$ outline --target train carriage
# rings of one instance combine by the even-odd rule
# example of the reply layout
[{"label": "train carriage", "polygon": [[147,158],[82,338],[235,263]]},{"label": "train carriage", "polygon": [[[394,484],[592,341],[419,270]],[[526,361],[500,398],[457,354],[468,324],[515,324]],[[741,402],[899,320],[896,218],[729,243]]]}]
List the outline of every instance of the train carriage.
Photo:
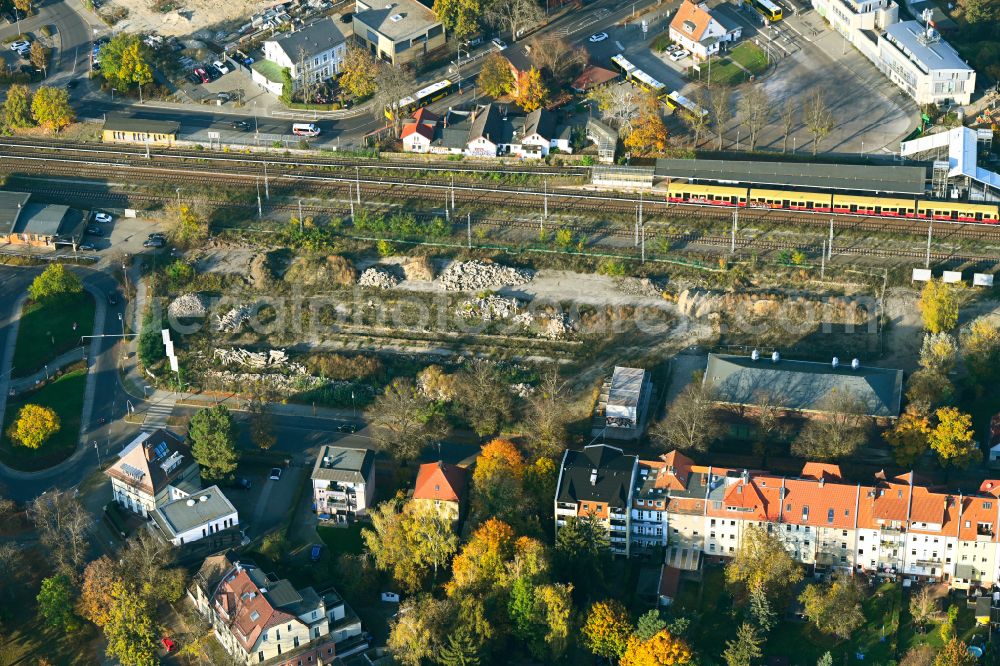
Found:
[{"label": "train carriage", "polygon": [[800,192],[771,189],[753,188],[749,192],[748,207],[758,208],[814,211],[819,212],[832,212],[832,194],[812,192]]},{"label": "train carriage", "polygon": [[857,214],[893,217],[915,217],[915,199],[911,199],[834,194],[832,213]]},{"label": "train carriage", "polygon": [[667,188],[667,200],[672,203],[683,203],[704,204],[720,206],[745,206],[747,201],[747,188],[726,186],[671,182]]},{"label": "train carriage", "polygon": [[995,224],[1000,222],[1000,216],[998,216],[998,207],[994,204],[978,204],[944,201],[935,201],[919,200],[917,204],[917,211],[916,216],[920,218],[947,221],[970,222],[978,222]]}]

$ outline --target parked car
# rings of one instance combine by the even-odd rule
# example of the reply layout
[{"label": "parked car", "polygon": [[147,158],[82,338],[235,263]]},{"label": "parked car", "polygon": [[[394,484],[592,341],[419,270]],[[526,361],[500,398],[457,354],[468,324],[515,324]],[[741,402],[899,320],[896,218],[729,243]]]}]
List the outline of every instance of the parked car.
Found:
[{"label": "parked car", "polygon": [[164,233],[160,232],[153,232],[155,233],[150,233],[148,236],[149,239],[155,239],[166,240],[166,236]]},{"label": "parked car", "polygon": [[19,40],[11,43],[9,48],[13,51],[18,51],[24,48],[30,48],[30,42],[23,40]]},{"label": "parked car", "polygon": [[340,16],[340,22],[347,24],[352,23],[353,17],[353,12],[347,12]]},{"label": "parked car", "polygon": [[176,643],[168,637],[164,637],[161,639],[161,643],[168,653],[174,652],[176,649]]},{"label": "parked car", "polygon": [[107,213],[103,212],[99,212],[94,215],[94,221],[101,223],[109,223],[113,221],[113,216]]},{"label": "parked car", "polygon": [[243,120],[235,120],[231,122],[231,127],[235,130],[246,131],[250,131],[250,122]]},{"label": "parked car", "polygon": [[605,32],[601,32],[593,35],[588,39],[592,43],[598,43],[608,39],[609,35]]},{"label": "parked car", "polygon": [[83,243],[77,246],[79,251],[96,251],[96,247],[90,243]]},{"label": "parked car", "polygon": [[91,225],[86,227],[85,232],[86,234],[96,236],[102,236],[103,232],[101,228],[93,225]]},{"label": "parked car", "polygon": [[118,293],[113,291],[108,293],[107,298],[107,302],[109,306],[117,306],[119,302],[119,298]]},{"label": "parked car", "polygon": [[248,56],[243,59],[243,64],[248,67],[252,65],[255,61],[256,60],[252,57]]},{"label": "parked car", "polygon": [[237,487],[244,490],[248,490],[252,487],[252,483],[250,479],[244,477],[240,477],[236,482]]},{"label": "parked car", "polygon": [[228,102],[232,99],[230,94],[226,92],[218,92],[216,98],[224,103]]},{"label": "parked car", "polygon": [[148,248],[162,248],[166,243],[164,239],[160,238],[150,238],[143,242],[143,247]]},{"label": "parked car", "polygon": [[276,480],[274,481],[280,480],[282,473],[282,469],[277,467],[273,468],[272,467],[269,477],[270,480]]},{"label": "parked car", "polygon": [[199,79],[201,83],[206,84],[210,82],[211,80],[206,70],[200,67],[196,67],[193,72]]},{"label": "parked car", "polygon": [[229,73],[231,71],[228,66],[225,62],[221,60],[217,60],[212,63],[212,66],[222,75]]},{"label": "parked car", "polygon": [[496,37],[491,40],[491,42],[497,49],[502,50],[507,48],[507,44],[500,38]]},{"label": "parked car", "polygon": [[682,49],[674,52],[669,55],[669,56],[672,61],[676,62],[690,55],[689,51]]},{"label": "parked car", "polygon": [[318,544],[314,544],[311,548],[310,553],[310,562],[318,562],[320,558],[322,551],[322,546]]},{"label": "parked car", "polygon": [[203,83],[203,82],[199,75],[192,72],[186,76],[187,80],[194,84],[199,84]]},{"label": "parked car", "polygon": [[355,433],[358,429],[356,424],[352,423],[345,423],[338,426],[337,429],[339,432],[346,433]]}]

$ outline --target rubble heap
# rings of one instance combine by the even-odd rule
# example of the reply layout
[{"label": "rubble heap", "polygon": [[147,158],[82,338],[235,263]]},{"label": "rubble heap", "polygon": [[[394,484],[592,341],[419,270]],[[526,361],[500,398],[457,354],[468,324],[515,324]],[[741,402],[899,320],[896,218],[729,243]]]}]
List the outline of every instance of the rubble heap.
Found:
[{"label": "rubble heap", "polygon": [[463,302],[457,310],[457,314],[460,318],[469,319],[479,319],[485,322],[508,319],[517,316],[521,304],[516,299],[503,297],[495,295],[490,295],[483,298],[479,298]]},{"label": "rubble heap", "polygon": [[168,306],[168,315],[175,318],[188,317],[204,317],[208,311],[205,303],[200,295],[192,293],[188,293],[180,296],[172,301]]},{"label": "rubble heap", "polygon": [[398,276],[389,271],[384,268],[374,266],[365,270],[360,276],[358,280],[358,286],[383,289],[389,289],[397,286],[400,281]]},{"label": "rubble heap", "polygon": [[241,328],[243,323],[247,321],[251,318],[252,312],[251,307],[245,306],[234,307],[225,314],[221,316],[215,314],[215,323],[218,331],[229,332],[237,332]]},{"label": "rubble heap", "polygon": [[234,372],[225,370],[223,371],[209,371],[206,375],[231,390],[236,390],[243,387],[259,384],[270,388],[283,394],[326,386],[332,384],[328,380],[310,375],[288,375],[277,373],[270,373]]},{"label": "rubble heap", "polygon": [[662,294],[664,286],[649,278],[643,278],[627,277],[617,280],[617,286],[622,292],[629,295],[654,297]]},{"label": "rubble heap", "polygon": [[564,338],[572,332],[573,328],[572,324],[568,316],[563,313],[559,313],[548,316],[543,330],[543,335],[548,338],[554,340]]},{"label": "rubble heap", "polygon": [[475,291],[500,287],[523,284],[531,280],[532,273],[526,270],[478,261],[454,262],[440,275],[440,281],[446,290],[455,291]]},{"label": "rubble heap", "polygon": [[291,362],[285,350],[271,350],[256,352],[241,348],[216,348],[213,355],[225,364],[237,364],[256,369],[280,367],[291,371],[297,374],[306,374],[306,368],[300,364]]}]

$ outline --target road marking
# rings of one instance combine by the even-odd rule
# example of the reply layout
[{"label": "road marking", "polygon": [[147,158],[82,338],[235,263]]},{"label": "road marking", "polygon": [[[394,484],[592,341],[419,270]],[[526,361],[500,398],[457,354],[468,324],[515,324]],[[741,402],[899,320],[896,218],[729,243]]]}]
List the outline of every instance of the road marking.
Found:
[{"label": "road marking", "polygon": [[616,41],[615,44],[619,51],[624,51],[625,49],[623,45],[618,41]]}]

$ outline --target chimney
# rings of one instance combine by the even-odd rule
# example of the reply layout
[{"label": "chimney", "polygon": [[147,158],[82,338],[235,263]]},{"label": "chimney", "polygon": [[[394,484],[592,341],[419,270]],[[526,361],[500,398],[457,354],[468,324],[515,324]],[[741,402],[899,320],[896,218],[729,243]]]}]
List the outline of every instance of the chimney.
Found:
[{"label": "chimney", "polygon": [[591,471],[590,478],[590,482],[592,486],[597,484],[596,483],[597,479],[598,471],[596,468],[592,468]]},{"label": "chimney", "polygon": [[154,461],[155,453],[153,448],[148,442],[144,444],[144,450],[145,458],[150,462]]},{"label": "chimney", "polygon": [[825,482],[825,477],[821,475],[818,481],[818,487],[822,488],[823,487]]}]

